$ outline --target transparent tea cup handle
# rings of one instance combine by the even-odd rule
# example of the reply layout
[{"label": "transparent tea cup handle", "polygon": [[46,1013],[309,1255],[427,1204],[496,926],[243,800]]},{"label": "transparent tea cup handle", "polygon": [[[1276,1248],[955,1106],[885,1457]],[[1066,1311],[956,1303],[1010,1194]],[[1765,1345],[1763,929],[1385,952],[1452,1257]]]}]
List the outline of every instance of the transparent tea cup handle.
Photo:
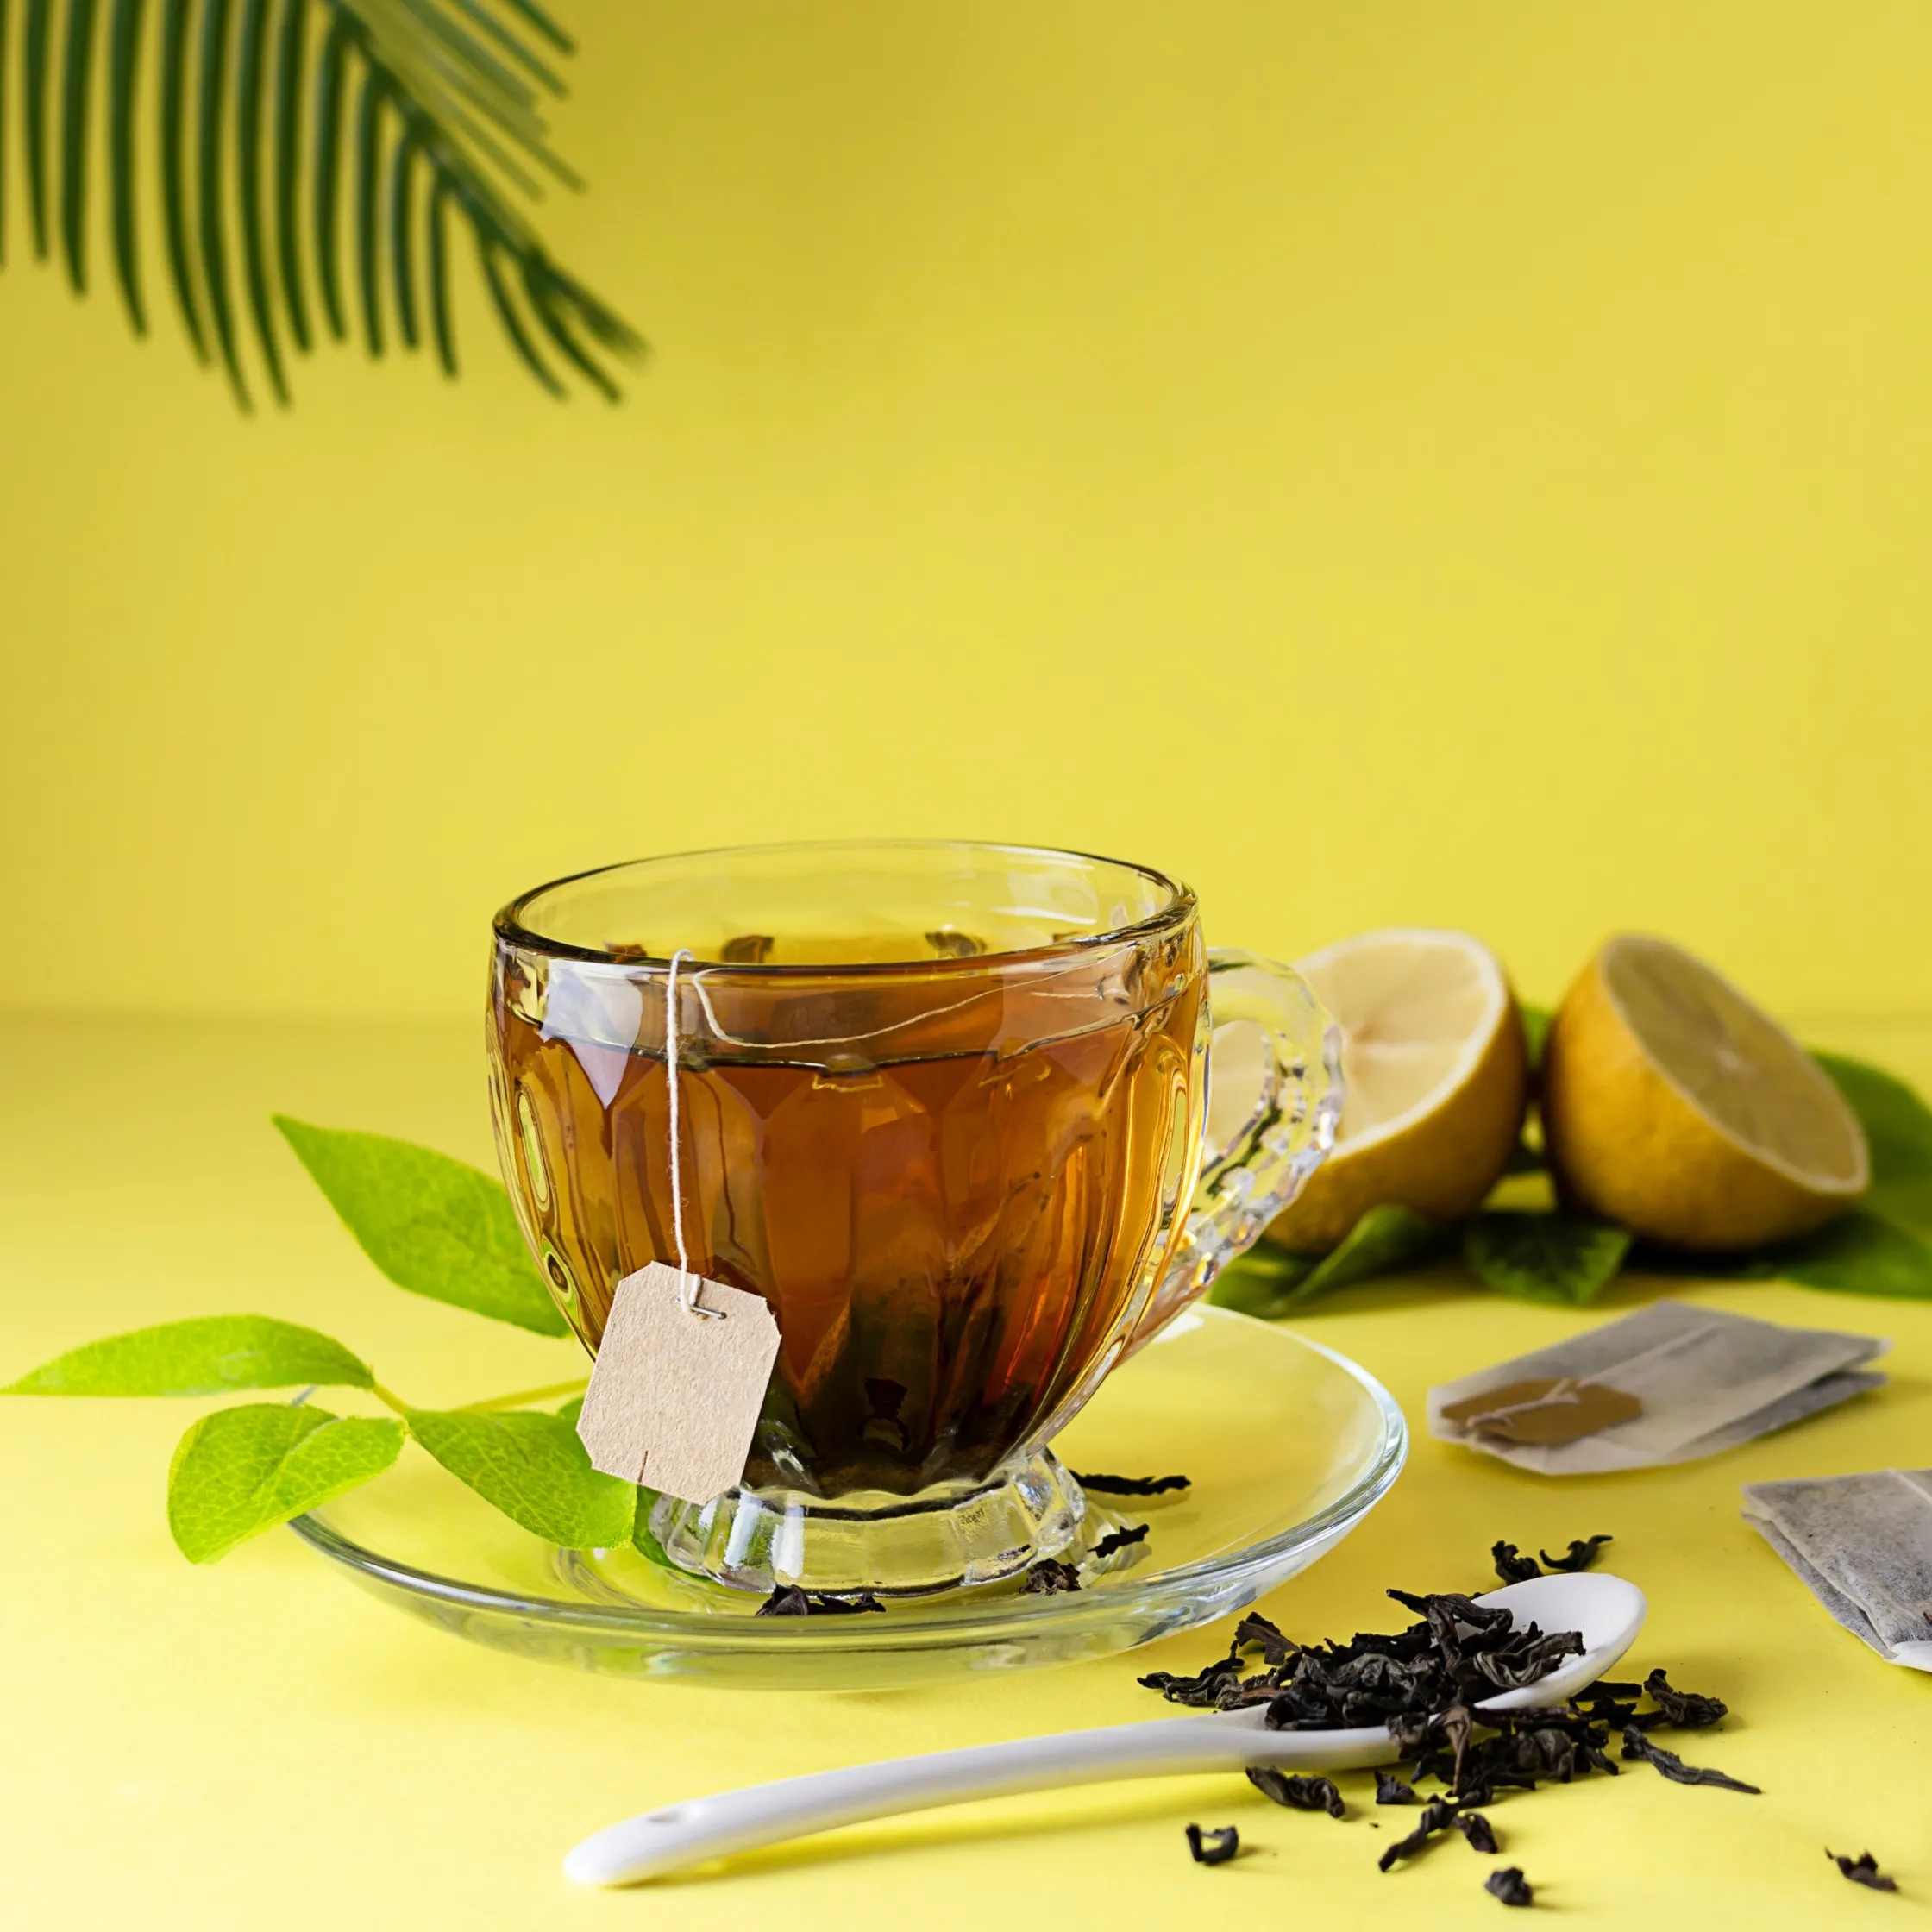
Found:
[{"label": "transparent tea cup handle", "polygon": [[[1346,1093],[1340,1067],[1341,1033],[1299,974],[1288,966],[1236,949],[1214,948],[1208,952],[1209,1022],[1218,1033],[1232,1022],[1247,1022],[1261,1034],[1261,1082],[1256,1104],[1225,1145],[1207,1151],[1182,1236],[1128,1346],[1136,1348],[1208,1289],[1225,1264],[1252,1245],[1273,1218],[1291,1202],[1333,1145]],[[1210,1084],[1214,1059],[1226,1045],[1210,1047]]]}]

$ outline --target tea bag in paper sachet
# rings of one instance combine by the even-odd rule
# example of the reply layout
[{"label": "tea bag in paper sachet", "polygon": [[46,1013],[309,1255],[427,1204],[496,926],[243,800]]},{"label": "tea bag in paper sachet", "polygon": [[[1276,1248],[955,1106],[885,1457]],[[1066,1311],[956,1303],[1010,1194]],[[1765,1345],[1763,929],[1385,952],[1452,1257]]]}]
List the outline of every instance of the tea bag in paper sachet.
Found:
[{"label": "tea bag in paper sachet", "polygon": [[1826,1330],[1793,1327],[1665,1299],[1623,1318],[1428,1391],[1429,1432],[1546,1475],[1598,1473],[1690,1461],[1732,1447],[1882,1384],[1885,1377],[1862,1366],[1888,1350],[1889,1339]]},{"label": "tea bag in paper sachet", "polygon": [[1744,1515],[1802,1579],[1833,1617],[1891,1662],[1932,1672],[1932,1470],[1921,1469],[1747,1484],[1742,1488]]}]

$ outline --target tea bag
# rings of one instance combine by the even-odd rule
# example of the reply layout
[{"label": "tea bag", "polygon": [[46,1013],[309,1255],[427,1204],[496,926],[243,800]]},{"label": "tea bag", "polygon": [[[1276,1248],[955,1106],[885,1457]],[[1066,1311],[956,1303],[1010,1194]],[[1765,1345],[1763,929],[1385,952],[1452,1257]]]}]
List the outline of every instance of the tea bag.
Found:
[{"label": "tea bag", "polygon": [[1744,1485],[1743,1515],[1792,1568],[1834,1618],[1889,1661],[1932,1672],[1932,1470],[1920,1469]]},{"label": "tea bag", "polygon": [[1734,1446],[1883,1383],[1885,1377],[1859,1367],[1887,1351],[1890,1340],[1826,1330],[1803,1330],[1665,1299],[1616,1321],[1430,1390],[1427,1400],[1430,1433],[1441,1440],[1460,1442],[1539,1473],[1568,1476],[1691,1461]]},{"label": "tea bag", "polygon": [[576,1427],[593,1468],[683,1501],[705,1504],[739,1483],[749,1458],[781,1338],[772,1311],[762,1297],[692,1271],[684,1227],[680,1094],[679,971],[693,956],[681,947],[670,956],[665,986],[665,1065],[668,1121],[668,1167],[677,1267],[654,1261],[618,1282]]}]

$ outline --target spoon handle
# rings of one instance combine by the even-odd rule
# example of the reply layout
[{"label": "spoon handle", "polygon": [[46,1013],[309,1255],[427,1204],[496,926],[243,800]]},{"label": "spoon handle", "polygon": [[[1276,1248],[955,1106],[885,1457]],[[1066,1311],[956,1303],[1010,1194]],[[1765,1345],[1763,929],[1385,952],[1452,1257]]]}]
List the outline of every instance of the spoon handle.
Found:
[{"label": "spoon handle", "polygon": [[582,1841],[564,1860],[566,1876],[584,1884],[614,1885],[652,1878],[698,1863],[845,1824],[965,1801],[1074,1784],[1176,1773],[1239,1769],[1271,1756],[1255,1727],[1216,1717],[1151,1721],[1004,1741],[814,1773],[689,1800],[620,1822]]}]

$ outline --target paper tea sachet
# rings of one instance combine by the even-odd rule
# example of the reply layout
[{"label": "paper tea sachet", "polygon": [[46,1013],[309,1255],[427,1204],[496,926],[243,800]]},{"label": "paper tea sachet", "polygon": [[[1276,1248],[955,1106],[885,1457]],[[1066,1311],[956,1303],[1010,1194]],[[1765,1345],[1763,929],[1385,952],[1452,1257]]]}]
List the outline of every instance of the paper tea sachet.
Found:
[{"label": "paper tea sachet", "polygon": [[1891,1347],[1887,1339],[1788,1327],[1664,1299],[1631,1315],[1428,1391],[1427,1411],[1431,1434],[1491,1453],[1525,1469],[1552,1475],[1595,1473],[1690,1461],[1734,1446],[1883,1383],[1885,1376],[1860,1368]]},{"label": "paper tea sachet", "polygon": [[1889,1661],[1932,1672],[1932,1470],[1917,1469],[1743,1485],[1743,1514],[1801,1578],[1830,1615]]},{"label": "paper tea sachet", "polygon": [[686,1502],[705,1504],[741,1480],[779,1346],[779,1331],[769,1307],[761,1296],[655,1261],[618,1283],[580,1414],[578,1430],[594,1468]]}]

